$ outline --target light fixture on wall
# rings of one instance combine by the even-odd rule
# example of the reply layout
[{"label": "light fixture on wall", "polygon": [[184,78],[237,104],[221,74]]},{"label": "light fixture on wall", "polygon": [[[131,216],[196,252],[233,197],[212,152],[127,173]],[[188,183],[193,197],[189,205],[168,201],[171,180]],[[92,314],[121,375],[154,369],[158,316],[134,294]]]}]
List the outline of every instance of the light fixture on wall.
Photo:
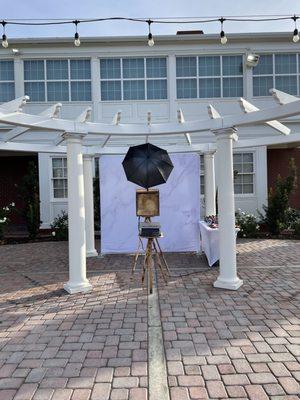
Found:
[{"label": "light fixture on wall", "polygon": [[294,19],[295,27],[295,28],[293,32],[293,39],[292,39],[294,43],[295,43],[299,42],[300,38],[299,33],[297,26],[297,20],[299,17],[298,18],[295,14],[292,18],[293,21]]},{"label": "light fixture on wall", "polygon": [[153,36],[151,32],[151,25],[153,21],[149,19],[148,22],[147,20],[149,30],[148,37],[148,46],[153,47],[154,45],[154,41]]},{"label": "light fixture on wall", "polygon": [[226,44],[228,40],[225,33],[223,29],[223,24],[225,20],[223,17],[219,19],[219,20],[221,24],[220,40],[220,41],[222,45]]},{"label": "light fixture on wall", "polygon": [[74,37],[74,44],[77,48],[78,47],[81,45],[80,38],[79,34],[77,30],[77,26],[80,21],[76,20],[72,22],[75,24],[76,30]]},{"label": "light fixture on wall", "polygon": [[246,65],[249,67],[256,67],[258,65],[260,57],[258,54],[252,53],[248,53],[246,56]]},{"label": "light fixture on wall", "polygon": [[7,37],[5,31],[6,21],[3,20],[1,23],[3,27],[2,43],[2,46],[5,48],[7,48],[9,44],[8,45]]}]

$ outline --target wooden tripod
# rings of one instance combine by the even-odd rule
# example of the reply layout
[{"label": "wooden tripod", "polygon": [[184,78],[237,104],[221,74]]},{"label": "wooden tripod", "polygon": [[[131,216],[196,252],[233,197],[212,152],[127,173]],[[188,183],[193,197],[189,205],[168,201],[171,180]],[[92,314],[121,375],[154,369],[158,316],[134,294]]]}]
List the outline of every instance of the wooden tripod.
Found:
[{"label": "wooden tripod", "polygon": [[[162,274],[164,281],[167,282],[167,277],[170,273],[170,270],[163,253],[158,240],[158,237],[147,237],[147,242],[144,259],[142,270],[142,283],[144,283],[145,275],[147,271],[148,279],[148,284],[150,295],[153,291],[154,272],[155,264],[153,258],[153,253],[154,253],[156,260],[157,265]],[[135,270],[139,255],[140,255],[143,248],[142,238],[139,234],[139,241],[137,250],[133,260],[132,273],[133,274]],[[145,218],[145,222],[150,222],[150,218]]]}]

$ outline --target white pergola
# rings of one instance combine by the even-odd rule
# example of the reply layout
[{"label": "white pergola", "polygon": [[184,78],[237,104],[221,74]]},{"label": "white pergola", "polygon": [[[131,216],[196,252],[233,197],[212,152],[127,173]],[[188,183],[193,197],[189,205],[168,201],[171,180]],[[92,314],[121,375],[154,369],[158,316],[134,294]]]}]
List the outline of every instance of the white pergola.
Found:
[{"label": "white pergola", "polygon": [[[300,132],[291,132],[290,128],[277,121],[300,114],[300,99],[272,88],[271,92],[277,103],[274,107],[261,110],[242,98],[238,101],[244,113],[221,116],[212,105],[208,105],[208,118],[203,120],[185,121],[182,111],[178,109],[176,122],[164,123],[152,123],[151,112],[147,113],[147,124],[121,124],[121,112],[117,112],[111,124],[90,122],[91,116],[91,108],[87,109],[74,120],[60,119],[59,114],[61,104],[54,104],[38,115],[32,115],[22,111],[22,106],[30,99],[25,96],[0,105],[0,122],[14,126],[10,131],[0,134],[0,150],[46,153],[67,153],[68,179],[69,250],[69,280],[63,287],[70,293],[89,291],[92,287],[86,276],[86,256],[97,256],[94,239],[93,192],[92,168],[94,156],[104,154],[126,154],[128,146],[146,141],[160,139],[159,144],[171,153],[188,152],[204,153],[205,171],[205,206],[207,215],[215,214],[215,192],[214,153],[218,154],[219,167],[216,172],[218,185],[219,220],[220,242],[220,270],[218,278],[214,283],[214,287],[236,290],[244,283],[237,275],[236,256],[235,221],[233,172],[233,146],[238,148],[286,143],[300,143]],[[238,140],[238,127],[266,124],[281,134],[264,136],[259,138]],[[201,134],[211,131],[211,141],[201,141]],[[43,140],[34,140],[36,132],[45,132]]]}]

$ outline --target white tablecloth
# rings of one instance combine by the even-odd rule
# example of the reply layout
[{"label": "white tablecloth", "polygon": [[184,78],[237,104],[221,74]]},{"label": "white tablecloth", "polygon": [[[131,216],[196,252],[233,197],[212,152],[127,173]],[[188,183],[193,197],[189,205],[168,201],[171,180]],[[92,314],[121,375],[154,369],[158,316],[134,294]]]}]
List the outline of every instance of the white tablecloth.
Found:
[{"label": "white tablecloth", "polygon": [[[217,228],[211,228],[203,221],[199,221],[200,232],[201,236],[201,246],[207,258],[209,266],[212,266],[215,262],[219,260],[219,229]],[[240,229],[236,228],[236,235],[239,230]]]}]

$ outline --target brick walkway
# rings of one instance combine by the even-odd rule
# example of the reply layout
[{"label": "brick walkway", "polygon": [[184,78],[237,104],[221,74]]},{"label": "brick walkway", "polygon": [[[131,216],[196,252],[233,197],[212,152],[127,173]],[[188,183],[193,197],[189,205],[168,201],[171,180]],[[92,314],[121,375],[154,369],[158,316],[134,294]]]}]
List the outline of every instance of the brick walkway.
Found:
[{"label": "brick walkway", "polygon": [[[92,292],[84,295],[66,295],[61,286],[67,279],[67,244],[56,242],[0,247],[0,400],[43,400],[109,400],[147,400],[147,298],[145,289],[141,287],[139,273],[131,281],[129,273],[131,258],[127,256],[109,256],[88,260],[88,274],[94,288]],[[257,400],[264,399],[299,399],[300,359],[299,286],[300,274],[300,242],[271,240],[242,240],[238,246],[239,273],[245,285],[236,292],[213,289],[212,284],[217,275],[217,268],[208,269],[204,256],[168,254],[167,258],[173,271],[168,285],[159,284],[159,297],[171,400],[232,398]]]}]

